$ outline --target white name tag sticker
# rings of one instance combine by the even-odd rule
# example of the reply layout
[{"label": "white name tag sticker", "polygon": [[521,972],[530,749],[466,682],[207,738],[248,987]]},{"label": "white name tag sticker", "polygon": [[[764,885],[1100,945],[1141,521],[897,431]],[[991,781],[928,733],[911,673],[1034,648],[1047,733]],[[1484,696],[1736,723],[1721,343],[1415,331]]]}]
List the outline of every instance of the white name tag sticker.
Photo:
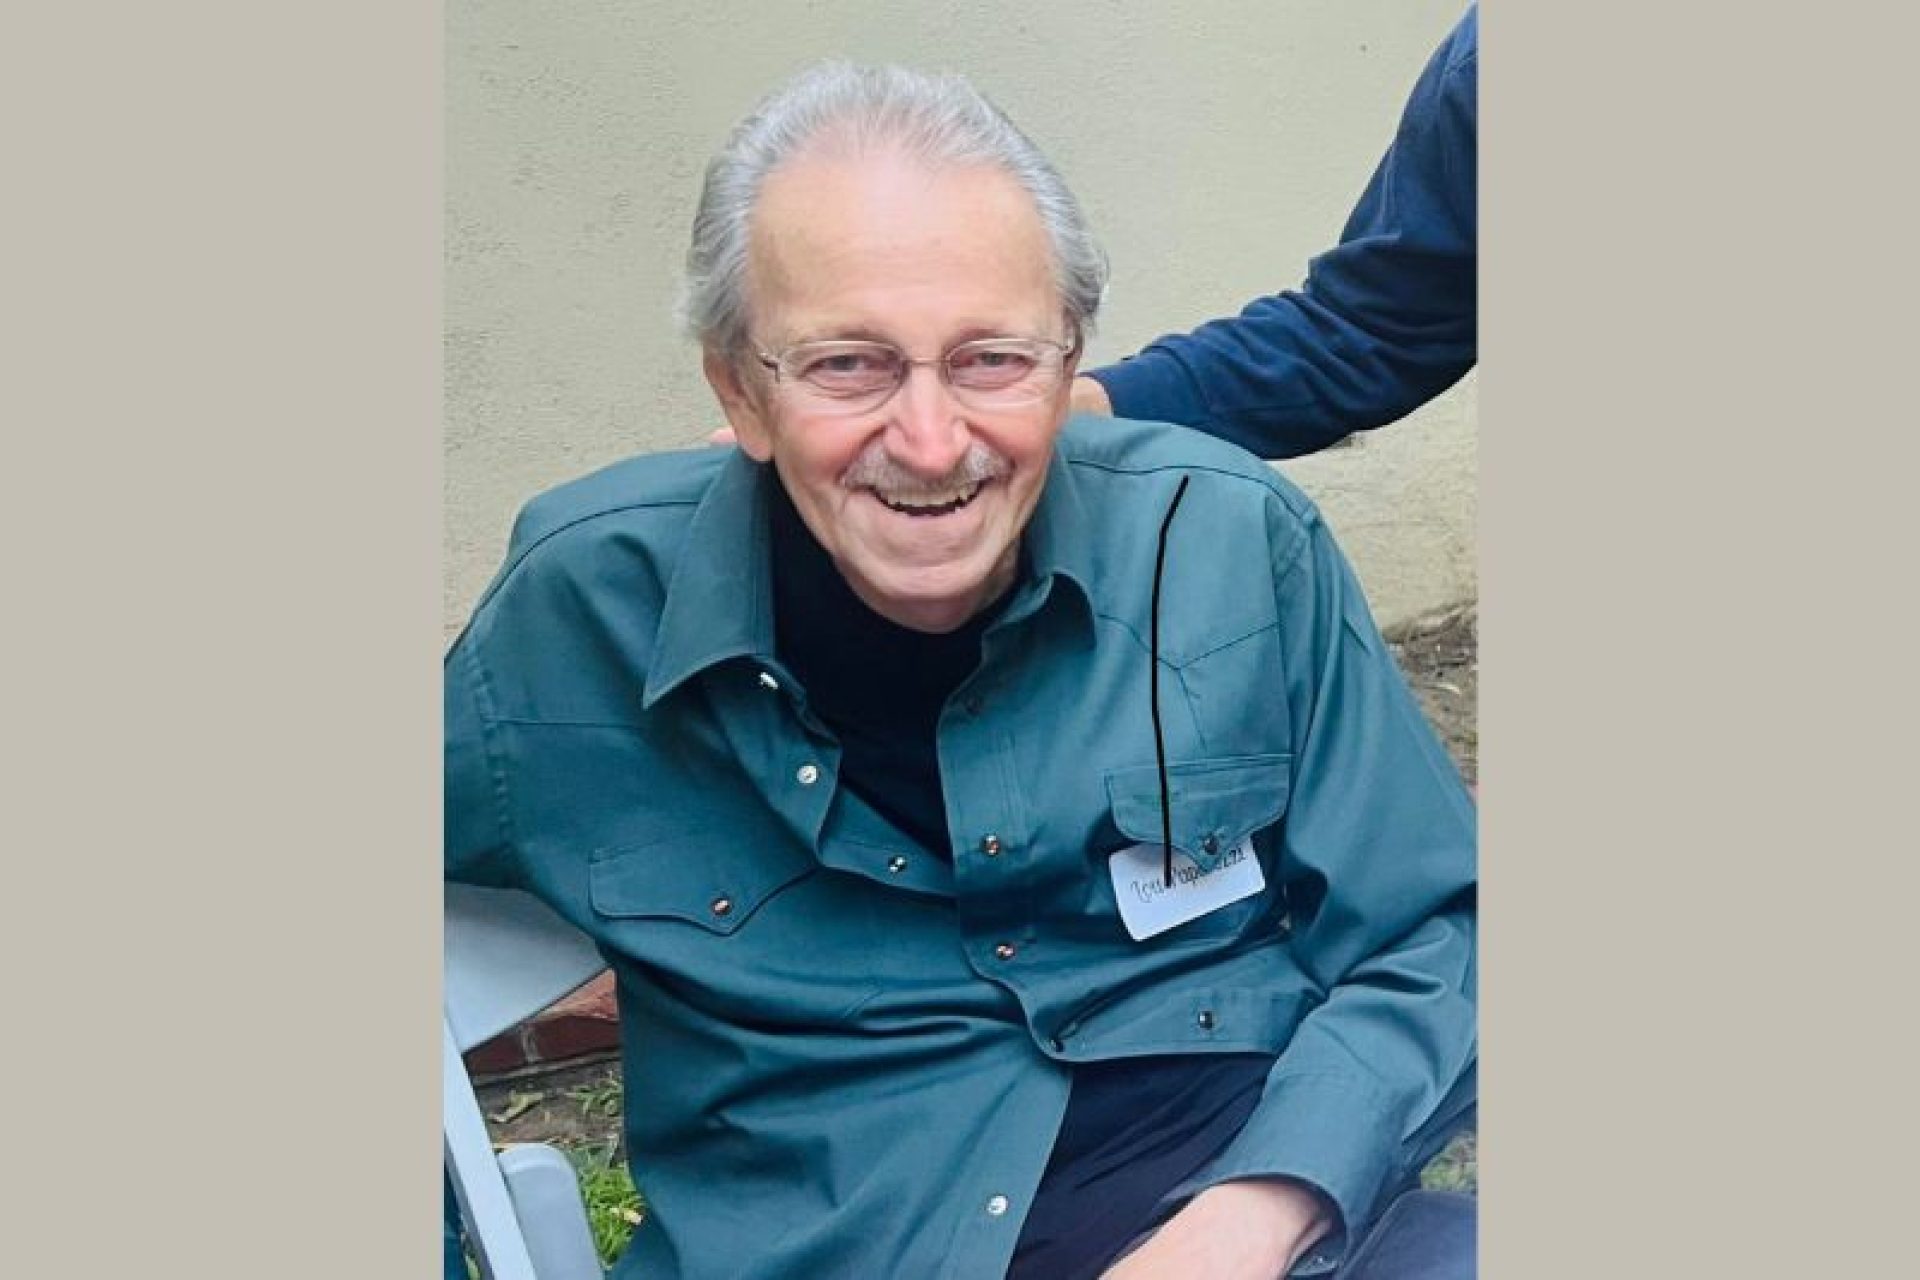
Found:
[{"label": "white name tag sticker", "polygon": [[1260,892],[1265,888],[1264,875],[1249,836],[1222,852],[1211,869],[1203,870],[1192,857],[1176,848],[1173,855],[1173,885],[1166,885],[1163,846],[1144,843],[1120,850],[1109,857],[1109,869],[1122,920],[1131,939],[1142,941]]}]

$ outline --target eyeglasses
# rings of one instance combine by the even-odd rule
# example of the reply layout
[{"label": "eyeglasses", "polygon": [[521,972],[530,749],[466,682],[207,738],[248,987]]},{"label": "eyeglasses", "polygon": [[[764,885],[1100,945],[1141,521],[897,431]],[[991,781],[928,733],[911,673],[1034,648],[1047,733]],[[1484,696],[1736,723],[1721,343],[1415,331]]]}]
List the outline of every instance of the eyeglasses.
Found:
[{"label": "eyeglasses", "polygon": [[899,390],[914,365],[936,366],[957,400],[978,410],[1008,409],[1037,402],[1057,389],[1066,363],[1078,346],[1036,338],[991,337],[958,344],[937,358],[914,360],[890,343],[862,340],[837,340],[796,343],[775,355],[756,350],[757,360],[772,372],[776,383],[788,385],[831,412],[856,413],[879,408]]}]

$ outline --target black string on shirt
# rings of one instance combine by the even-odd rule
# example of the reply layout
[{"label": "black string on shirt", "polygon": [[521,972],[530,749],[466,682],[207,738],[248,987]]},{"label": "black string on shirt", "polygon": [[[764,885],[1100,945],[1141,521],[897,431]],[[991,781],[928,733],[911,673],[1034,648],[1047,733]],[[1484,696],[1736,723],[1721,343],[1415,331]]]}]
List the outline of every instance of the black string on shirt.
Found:
[{"label": "black string on shirt", "polygon": [[1159,700],[1159,623],[1161,588],[1169,529],[1191,477],[1182,476],[1159,530],[1151,603],[1150,624],[1150,700],[1161,802],[1165,885],[1170,888],[1173,883],[1173,849],[1169,785],[1164,737]]}]

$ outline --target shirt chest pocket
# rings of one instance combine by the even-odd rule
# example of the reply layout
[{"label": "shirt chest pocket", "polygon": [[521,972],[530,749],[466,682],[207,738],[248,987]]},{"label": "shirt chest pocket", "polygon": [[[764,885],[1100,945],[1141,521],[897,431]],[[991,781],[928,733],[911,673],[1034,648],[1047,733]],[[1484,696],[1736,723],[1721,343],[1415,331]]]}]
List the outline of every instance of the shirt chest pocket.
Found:
[{"label": "shirt chest pocket", "polygon": [[1170,816],[1173,846],[1206,867],[1235,844],[1278,821],[1286,810],[1290,790],[1291,756],[1284,753],[1168,764],[1164,802],[1160,776],[1157,766],[1130,767],[1109,772],[1105,781],[1114,825],[1127,840],[1159,846],[1163,841],[1165,816]]},{"label": "shirt chest pocket", "polygon": [[594,912],[605,921],[674,921],[693,926],[702,936],[728,937],[742,930],[782,891],[817,869],[817,863],[802,850],[790,848],[776,838],[745,836],[735,843],[706,836],[698,841],[667,835],[601,848],[592,854],[589,870],[589,895]]},{"label": "shirt chest pocket", "polygon": [[[1192,939],[1236,931],[1255,918],[1280,909],[1271,841],[1253,839],[1278,824],[1286,810],[1290,793],[1291,755],[1280,753],[1169,763],[1164,794],[1157,766],[1129,767],[1108,772],[1105,781],[1111,819],[1121,845],[1144,845],[1156,851],[1155,866],[1169,819],[1174,850],[1191,860],[1190,871],[1204,877],[1228,870],[1237,858],[1256,857],[1265,886],[1261,891],[1225,904],[1172,929],[1169,938]],[[1230,880],[1210,883],[1246,883],[1250,869],[1242,869]]]},{"label": "shirt chest pocket", "polygon": [[837,882],[847,879],[826,873],[809,851],[779,835],[716,831],[705,826],[689,834],[601,848],[589,864],[589,895],[599,942],[624,965],[623,980],[638,979],[634,996],[648,1002],[644,1015],[665,1025],[724,1025],[796,1032],[840,1025],[877,990],[873,949],[861,945],[866,917]]}]

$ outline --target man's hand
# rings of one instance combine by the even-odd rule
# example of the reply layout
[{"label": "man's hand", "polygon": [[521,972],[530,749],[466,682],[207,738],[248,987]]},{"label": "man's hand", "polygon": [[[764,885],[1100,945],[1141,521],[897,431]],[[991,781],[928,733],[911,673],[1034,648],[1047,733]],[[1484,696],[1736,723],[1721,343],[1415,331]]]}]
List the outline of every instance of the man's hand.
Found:
[{"label": "man's hand", "polygon": [[1104,1274],[1104,1280],[1280,1280],[1291,1266],[1332,1227],[1335,1215],[1324,1197],[1300,1182],[1268,1177],[1221,1183],[1199,1194],[1155,1232],[1150,1239]]},{"label": "man's hand", "polygon": [[1083,412],[1113,417],[1113,409],[1109,396],[1100,382],[1088,376],[1076,376],[1072,381],[1070,395],[1070,409],[1074,412]]}]

